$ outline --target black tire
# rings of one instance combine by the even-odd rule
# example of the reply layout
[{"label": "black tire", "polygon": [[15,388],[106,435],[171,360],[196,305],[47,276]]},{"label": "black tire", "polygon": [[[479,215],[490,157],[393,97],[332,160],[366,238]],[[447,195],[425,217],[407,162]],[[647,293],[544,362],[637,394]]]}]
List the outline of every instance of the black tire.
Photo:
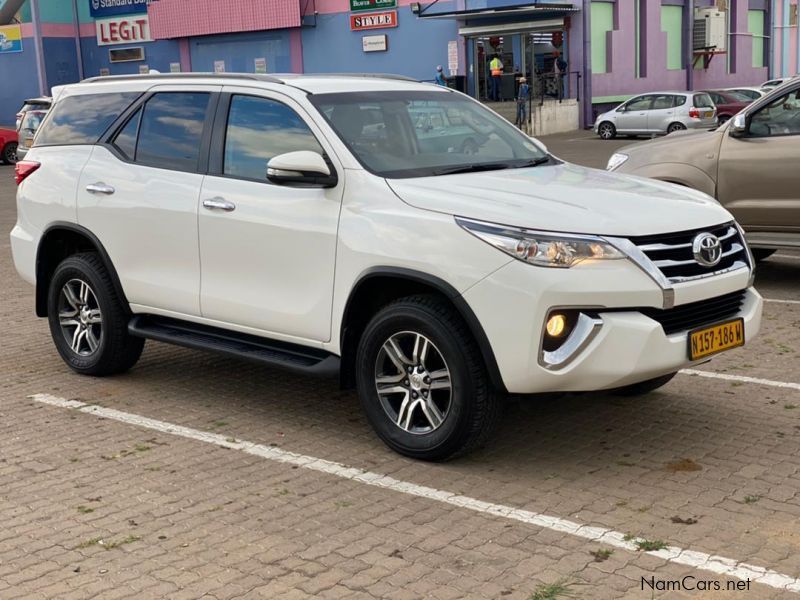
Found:
[{"label": "black tire", "polygon": [[776,249],[760,248],[751,248],[751,251],[756,262],[762,261],[768,258],[774,254],[777,250]]},{"label": "black tire", "polygon": [[[138,360],[144,347],[144,339],[129,335],[127,330],[130,314],[118,297],[110,276],[97,253],[83,253],[68,257],[58,265],[51,279],[48,290],[48,318],[51,334],[58,352],[69,367],[80,374],[96,376],[105,376],[128,371]],[[68,283],[71,290],[83,290],[82,284],[88,284],[87,302],[83,303],[83,293],[78,293],[78,309],[68,299],[64,290]],[[60,315],[65,315],[65,322],[75,321],[79,324],[62,327]],[[78,335],[79,327],[88,330],[82,337]],[[95,349],[89,342],[90,333],[95,342]],[[92,324],[87,324],[91,319],[100,320]],[[77,351],[72,347],[77,338]],[[75,334],[72,341],[68,341],[68,336]],[[86,324],[82,321],[88,314]]]},{"label": "black tire", "polygon": [[687,129],[687,127],[683,124],[679,122],[674,122],[669,125],[667,129],[667,134],[670,134],[677,131],[682,131]]},{"label": "black tire", "polygon": [[619,396],[638,396],[647,394],[665,385],[673,379],[678,372],[668,374],[627,386],[612,390],[612,394]]},{"label": "black tire", "polygon": [[731,117],[730,115],[719,115],[718,118],[718,125],[720,126],[726,123]]},{"label": "black tire", "polygon": [[2,150],[2,154],[0,158],[4,164],[15,164],[17,161],[17,150],[18,146],[17,142],[10,142],[6,144]]},{"label": "black tire", "polygon": [[602,122],[598,127],[598,134],[601,139],[606,140],[610,140],[616,138],[617,134],[615,126],[609,122]]},{"label": "black tire", "polygon": [[[481,354],[467,326],[457,312],[444,300],[435,296],[421,295],[400,299],[381,309],[369,322],[361,338],[357,352],[356,381],[359,397],[370,423],[378,435],[390,448],[403,455],[417,459],[438,461],[465,454],[483,445],[496,427],[502,413],[503,399],[491,386]],[[428,425],[415,432],[402,428],[388,412],[386,396],[379,395],[377,379],[382,362],[389,358],[384,349],[394,336],[422,336],[429,341],[431,349],[426,359],[419,362],[421,369],[432,369],[431,363],[441,357],[448,374],[448,402],[439,425],[433,427],[427,410],[421,406],[414,413],[413,400],[406,414],[414,414],[423,422],[428,418]],[[398,381],[406,386],[405,398],[411,398],[413,382],[410,375],[405,382]],[[434,388],[428,393],[432,402]],[[435,373],[431,370],[431,383]],[[405,372],[396,367],[399,374]]]}]

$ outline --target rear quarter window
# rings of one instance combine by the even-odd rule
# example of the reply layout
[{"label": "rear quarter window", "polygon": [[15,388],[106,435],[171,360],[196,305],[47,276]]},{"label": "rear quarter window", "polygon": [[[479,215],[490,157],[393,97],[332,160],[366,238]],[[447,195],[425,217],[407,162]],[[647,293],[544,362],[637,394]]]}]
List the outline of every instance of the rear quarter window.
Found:
[{"label": "rear quarter window", "polygon": [[141,95],[137,92],[132,93],[113,93],[70,96],[57,103],[51,111],[50,117],[44,124],[36,139],[35,146],[94,144],[128,106]]},{"label": "rear quarter window", "polygon": [[697,108],[714,108],[715,105],[711,98],[708,94],[695,94],[693,100],[693,106]]}]

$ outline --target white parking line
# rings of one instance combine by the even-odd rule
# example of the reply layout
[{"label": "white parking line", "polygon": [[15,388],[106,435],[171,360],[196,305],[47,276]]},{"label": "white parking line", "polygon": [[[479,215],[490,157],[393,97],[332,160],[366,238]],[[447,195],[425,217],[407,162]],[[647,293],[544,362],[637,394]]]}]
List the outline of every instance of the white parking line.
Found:
[{"label": "white parking line", "polygon": [[764,301],[768,303],[778,303],[791,304],[800,305],[800,301],[795,300],[779,299],[764,298]]},{"label": "white parking line", "polygon": [[[607,528],[584,525],[573,521],[490,502],[396,479],[383,474],[371,472],[318,458],[245,441],[234,441],[223,435],[202,431],[129,413],[45,394],[36,394],[29,397],[37,402],[57,407],[73,409],[107,419],[236,450],[265,459],[287,464],[364,484],[430,500],[477,512],[565,533],[602,544],[636,552],[638,539],[626,540],[624,534]],[[746,581],[754,581],[770,587],[800,593],[800,579],[732,559],[668,545],[666,549],[646,553],[671,562]]]},{"label": "white parking line", "polygon": [[684,369],[679,372],[687,375],[696,376],[746,383],[798,390],[800,390],[800,383],[778,381],[753,377],[720,373],[693,369]]}]

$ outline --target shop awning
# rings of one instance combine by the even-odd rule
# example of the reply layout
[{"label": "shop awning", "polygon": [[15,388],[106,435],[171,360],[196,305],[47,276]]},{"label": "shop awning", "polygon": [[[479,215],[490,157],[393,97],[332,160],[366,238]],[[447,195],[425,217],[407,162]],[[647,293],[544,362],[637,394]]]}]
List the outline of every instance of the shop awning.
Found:
[{"label": "shop awning", "polygon": [[423,13],[418,16],[422,19],[441,19],[445,18],[467,20],[489,20],[504,21],[539,20],[557,18],[563,18],[571,14],[578,13],[581,9],[572,5],[546,4],[474,9],[446,12]]}]

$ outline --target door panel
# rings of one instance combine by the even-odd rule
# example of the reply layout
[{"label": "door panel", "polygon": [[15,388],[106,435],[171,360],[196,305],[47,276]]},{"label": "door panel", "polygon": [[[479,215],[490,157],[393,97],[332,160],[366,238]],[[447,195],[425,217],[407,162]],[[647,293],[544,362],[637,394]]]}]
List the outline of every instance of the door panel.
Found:
[{"label": "door panel", "polygon": [[625,106],[626,110],[618,113],[617,120],[617,132],[632,133],[636,132],[643,133],[647,131],[648,123],[648,114],[652,99],[648,96],[642,96],[630,100]]},{"label": "door panel", "polygon": [[647,127],[649,132],[655,133],[666,132],[668,125],[673,122],[675,113],[675,99],[673,95],[658,95],[654,96],[651,108],[648,112],[648,122]]},{"label": "door panel", "polygon": [[[195,173],[183,173],[124,162],[105,147],[97,146],[83,171],[78,188],[78,222],[96,234],[105,247],[117,271],[129,302],[199,316],[199,262],[197,248],[197,204],[203,176]],[[86,186],[100,183],[113,187],[113,194],[89,193]]]},{"label": "door panel", "polygon": [[[208,176],[203,185],[199,220],[202,273],[201,296],[202,315],[206,318],[288,336],[318,341],[329,341],[338,222],[343,189],[343,170],[315,126],[292,100],[278,96],[260,95],[250,89],[224,88],[233,94],[230,109],[220,107],[230,119],[224,141],[215,137],[214,146],[225,158],[220,172]],[[341,179],[335,188],[304,188],[268,183],[265,178],[267,160],[272,155],[295,150],[320,148],[319,142]],[[203,207],[208,200],[222,201],[234,205],[233,211]]]},{"label": "door panel", "polygon": [[726,135],[721,146],[718,180],[718,198],[746,228],[754,230],[800,232],[800,187],[797,183],[797,167],[800,163],[800,89],[777,99],[753,115],[750,125],[751,136],[737,138]]}]

